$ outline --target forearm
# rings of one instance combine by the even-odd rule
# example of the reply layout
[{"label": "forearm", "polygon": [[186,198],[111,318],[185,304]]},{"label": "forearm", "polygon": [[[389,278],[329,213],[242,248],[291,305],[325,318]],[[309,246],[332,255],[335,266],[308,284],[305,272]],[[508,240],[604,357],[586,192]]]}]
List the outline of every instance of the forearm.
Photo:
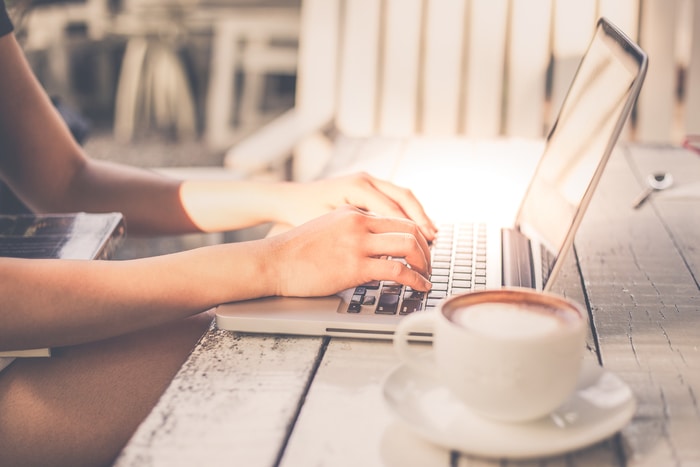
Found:
[{"label": "forearm", "polygon": [[285,211],[300,209],[299,202],[292,194],[294,190],[289,188],[292,184],[282,182],[242,181],[203,181],[191,180],[183,183],[180,188],[180,199],[189,219],[201,230],[207,232],[239,229],[268,222],[287,222]]},{"label": "forearm", "polygon": [[166,178],[147,170],[115,164],[104,161],[86,160],[84,165],[73,174],[64,187],[48,191],[33,190],[25,201],[34,212],[122,212],[125,216],[129,235],[190,233],[200,231],[189,218],[183,208],[179,198],[180,182]]},{"label": "forearm", "polygon": [[151,171],[104,162],[90,160],[83,171],[75,177],[65,205],[87,211],[119,211],[125,215],[129,232],[133,234],[175,234],[197,232],[214,232],[240,229],[267,222],[277,222],[284,219],[280,212],[291,204],[286,183],[234,180],[174,180]]},{"label": "forearm", "polygon": [[86,160],[84,167],[76,171],[66,190],[56,190],[56,195],[36,199],[31,208],[39,212],[75,211],[102,212],[118,211],[125,215],[129,234],[167,235],[200,232],[210,232],[240,229],[265,222],[280,220],[278,212],[289,201],[280,197],[280,184],[274,183],[232,180],[222,181],[179,181],[164,176],[153,171],[95,160]]},{"label": "forearm", "polygon": [[65,345],[97,340],[144,328],[201,312],[219,303],[273,294],[263,242],[249,242],[244,244],[229,244],[193,250],[172,255],[128,261],[86,261],[1,259],[0,264],[0,291],[3,301],[0,311],[0,350]]}]

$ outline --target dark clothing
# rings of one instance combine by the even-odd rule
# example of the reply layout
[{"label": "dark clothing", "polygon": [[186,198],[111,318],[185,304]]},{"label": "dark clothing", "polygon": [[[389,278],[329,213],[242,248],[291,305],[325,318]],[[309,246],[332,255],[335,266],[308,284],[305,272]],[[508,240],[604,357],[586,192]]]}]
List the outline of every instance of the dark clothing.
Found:
[{"label": "dark clothing", "polygon": [[[0,183],[0,212],[6,214],[25,213],[30,211],[20,202],[4,183]],[[0,0],[0,37],[1,37],[10,33],[14,30],[13,25],[8,15],[4,1],[5,0]],[[2,366],[2,362],[0,360],[0,367]]]},{"label": "dark clothing", "polygon": [[0,36],[5,35],[13,31],[13,26],[8,15],[4,1],[5,0],[0,0]]},{"label": "dark clothing", "polygon": [[[86,139],[90,129],[89,123],[82,115],[70,108],[62,104],[58,98],[52,98],[52,101],[61,115],[68,125],[73,135],[80,144]],[[7,214],[29,213],[30,211],[14,194],[4,183],[0,182],[0,213]],[[8,34],[14,31],[14,27],[9,17],[4,0],[0,0],[0,37]],[[2,66],[0,64],[0,71]]]}]

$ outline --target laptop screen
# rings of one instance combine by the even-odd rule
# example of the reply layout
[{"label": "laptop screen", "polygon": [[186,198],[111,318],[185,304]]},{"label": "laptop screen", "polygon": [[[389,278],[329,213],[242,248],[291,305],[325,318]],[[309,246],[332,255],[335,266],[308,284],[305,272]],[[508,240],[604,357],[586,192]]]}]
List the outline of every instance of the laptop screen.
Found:
[{"label": "laptop screen", "polygon": [[547,259],[542,266],[546,269],[562,263],[555,260],[570,248],[576,229],[609,156],[626,121],[641,86],[647,66],[647,56],[607,20],[601,19],[591,42],[547,139],[545,149],[520,207],[515,226],[524,234],[539,243]]}]

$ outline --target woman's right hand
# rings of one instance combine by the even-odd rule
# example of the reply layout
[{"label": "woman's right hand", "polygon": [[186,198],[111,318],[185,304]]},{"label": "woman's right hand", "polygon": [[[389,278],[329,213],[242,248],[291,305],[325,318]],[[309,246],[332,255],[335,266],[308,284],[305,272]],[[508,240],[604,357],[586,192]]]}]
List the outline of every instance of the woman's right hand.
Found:
[{"label": "woman's right hand", "polygon": [[[430,255],[428,244],[418,226],[412,221],[402,218],[381,217],[350,206],[344,206],[291,230],[265,240],[272,249],[266,249],[269,254],[268,263],[272,275],[268,276],[274,283],[269,285],[277,296],[325,296],[374,280],[388,280],[395,281],[421,291],[429,291]],[[404,258],[406,263],[387,259],[387,257]]]}]

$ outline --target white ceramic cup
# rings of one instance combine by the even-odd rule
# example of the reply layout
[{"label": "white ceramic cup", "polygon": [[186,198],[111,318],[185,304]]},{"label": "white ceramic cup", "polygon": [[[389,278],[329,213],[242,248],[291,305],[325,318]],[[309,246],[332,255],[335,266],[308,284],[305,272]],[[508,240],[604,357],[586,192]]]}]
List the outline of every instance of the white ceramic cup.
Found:
[{"label": "white ceramic cup", "polygon": [[[402,361],[421,371],[436,372],[437,377],[472,411],[484,417],[504,422],[518,422],[536,419],[545,416],[562,404],[573,392],[577,384],[585,348],[587,316],[580,305],[557,295],[526,289],[506,289],[481,291],[451,297],[442,301],[435,311],[417,313],[406,318],[398,326],[394,339],[394,345]],[[433,359],[427,359],[408,344],[411,332],[433,328]]]}]

